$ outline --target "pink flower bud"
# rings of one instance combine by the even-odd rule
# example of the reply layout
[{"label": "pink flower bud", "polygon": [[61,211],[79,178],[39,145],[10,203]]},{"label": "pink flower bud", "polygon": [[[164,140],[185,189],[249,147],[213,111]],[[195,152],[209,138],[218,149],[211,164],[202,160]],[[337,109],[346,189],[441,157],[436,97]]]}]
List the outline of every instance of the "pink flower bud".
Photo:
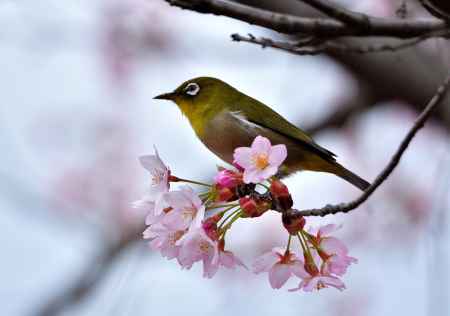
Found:
[{"label": "pink flower bud", "polygon": [[217,223],[221,220],[222,216],[218,214],[216,215],[208,218],[202,222],[202,227],[204,230],[207,236],[213,240],[218,240],[219,235],[217,231]]},{"label": "pink flower bud", "polygon": [[226,169],[224,169],[219,172],[214,178],[214,182],[216,183],[219,188],[230,188],[230,189],[234,188],[240,184],[242,183],[242,174],[237,172],[234,172],[230,170]]}]

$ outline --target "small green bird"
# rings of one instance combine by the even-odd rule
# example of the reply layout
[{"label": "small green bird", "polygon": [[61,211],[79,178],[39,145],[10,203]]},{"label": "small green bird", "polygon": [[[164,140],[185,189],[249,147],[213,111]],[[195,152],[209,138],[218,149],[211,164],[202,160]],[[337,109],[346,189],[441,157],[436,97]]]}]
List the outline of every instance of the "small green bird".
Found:
[{"label": "small green bird", "polygon": [[335,161],[336,155],[319,145],[303,131],[289,122],[280,115],[264,104],[240,92],[221,80],[209,77],[199,77],[187,81],[182,84],[173,92],[159,95],[154,98],[170,100],[176,103],[182,112],[189,120],[191,125],[199,139],[214,153],[223,160],[229,163],[233,163],[233,152],[236,147],[249,147],[256,136],[260,135],[269,139],[272,144],[285,144],[289,155],[283,165],[285,176],[301,170],[307,170],[332,173],[364,191],[370,184]]}]

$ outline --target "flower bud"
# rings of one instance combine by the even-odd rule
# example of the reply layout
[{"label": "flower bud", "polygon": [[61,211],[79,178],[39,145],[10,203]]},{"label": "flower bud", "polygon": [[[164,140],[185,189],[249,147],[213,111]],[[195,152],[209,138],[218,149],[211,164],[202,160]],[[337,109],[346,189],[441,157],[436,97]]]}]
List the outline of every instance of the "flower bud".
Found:
[{"label": "flower bud", "polygon": [[218,202],[227,202],[232,201],[237,199],[237,198],[234,192],[229,188],[223,187],[225,188],[217,188],[215,201]]},{"label": "flower bud", "polygon": [[275,208],[277,210],[281,212],[291,209],[293,205],[293,202],[292,197],[286,185],[280,181],[279,180],[275,180],[271,182],[270,191],[272,195]]},{"label": "flower bud", "polygon": [[306,220],[303,216],[299,215],[298,211],[293,209],[291,209],[282,213],[282,219],[283,225],[285,228],[291,235],[295,235],[304,228]]},{"label": "flower bud", "polygon": [[242,198],[239,201],[241,207],[246,217],[258,217],[260,216],[270,209],[271,205],[269,202],[263,200],[259,201],[253,198],[247,196]]},{"label": "flower bud", "polygon": [[220,189],[221,188],[234,188],[240,184],[242,183],[242,174],[238,172],[236,172],[226,169],[219,171],[217,175],[214,177],[214,181]]},{"label": "flower bud", "polygon": [[221,220],[222,216],[218,214],[205,219],[202,223],[202,227],[207,235],[213,240],[217,240],[219,236],[218,232],[217,231],[217,223]]}]

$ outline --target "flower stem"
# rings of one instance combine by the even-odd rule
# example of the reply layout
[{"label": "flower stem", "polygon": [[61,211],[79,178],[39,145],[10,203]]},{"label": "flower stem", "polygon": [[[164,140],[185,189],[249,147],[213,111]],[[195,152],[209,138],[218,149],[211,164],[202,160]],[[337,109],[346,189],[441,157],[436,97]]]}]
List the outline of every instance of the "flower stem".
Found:
[{"label": "flower stem", "polygon": [[223,204],[219,205],[208,207],[208,210],[219,209],[217,208],[232,207],[227,209],[228,210],[235,207],[239,206],[239,204]]},{"label": "flower stem", "polygon": [[286,252],[289,252],[291,243],[292,236],[293,235],[289,234],[288,242],[287,245]]},{"label": "flower stem", "polygon": [[197,181],[180,178],[177,178],[177,180],[173,182],[183,182],[199,185],[208,187],[212,187],[212,185]]},{"label": "flower stem", "polygon": [[[235,221],[241,217],[242,213],[243,212],[239,209],[235,211],[234,210],[233,214],[225,219],[220,226],[221,226],[226,222],[224,221],[229,219],[228,218],[232,217],[228,223],[224,225],[222,229],[224,233],[228,230]],[[235,216],[233,217],[231,216]],[[219,228],[220,230],[220,227]]]},{"label": "flower stem", "polygon": [[304,244],[306,248],[306,250],[309,256],[312,257],[312,255],[308,246],[306,238],[304,235],[303,231],[302,229],[299,233],[299,236],[301,236],[303,240]]},{"label": "flower stem", "polygon": [[[235,210],[234,211],[227,215],[220,225],[219,224],[218,230],[220,230],[223,225],[224,225],[226,221],[232,217],[240,211],[240,208]],[[231,207],[227,209],[223,212],[225,212],[230,210],[235,207]]]},{"label": "flower stem", "polygon": [[303,241],[299,233],[297,233],[297,236],[299,240],[300,244],[302,248],[302,251],[305,252],[306,252],[305,245],[304,247]]}]

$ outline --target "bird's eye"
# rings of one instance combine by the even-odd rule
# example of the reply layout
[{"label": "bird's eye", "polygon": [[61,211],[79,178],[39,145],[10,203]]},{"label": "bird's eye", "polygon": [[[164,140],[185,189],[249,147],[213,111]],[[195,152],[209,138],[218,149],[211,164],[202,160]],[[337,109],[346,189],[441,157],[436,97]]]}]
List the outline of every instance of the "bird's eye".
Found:
[{"label": "bird's eye", "polygon": [[198,94],[200,90],[200,86],[196,83],[189,83],[184,90],[186,94],[193,96],[197,95]]}]

